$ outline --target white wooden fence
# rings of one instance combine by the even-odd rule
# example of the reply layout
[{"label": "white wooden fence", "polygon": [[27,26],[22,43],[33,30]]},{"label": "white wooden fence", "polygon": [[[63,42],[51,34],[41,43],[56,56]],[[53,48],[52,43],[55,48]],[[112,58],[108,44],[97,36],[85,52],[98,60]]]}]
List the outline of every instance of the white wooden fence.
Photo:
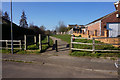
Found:
[{"label": "white wooden fence", "polygon": [[[120,45],[120,44],[106,44],[105,43],[103,44],[98,43],[100,44],[96,43],[95,44],[95,39],[103,39],[103,37],[101,38],[89,38],[75,37],[71,37],[71,50],[75,50],[88,51],[93,51],[91,52],[95,53],[95,51],[108,51],[115,52],[119,52],[120,50],[97,50],[95,49],[95,45]],[[92,49],[83,49],[73,48],[73,44],[81,44],[88,45],[92,45]],[[92,43],[87,43],[77,42],[73,42],[73,39],[85,39],[92,40]],[[105,38],[105,37],[104,36],[104,38]],[[106,38],[107,38],[107,37],[106,36]]]},{"label": "white wooden fence", "polygon": [[[42,53],[42,45],[47,44],[48,44],[49,47],[50,45],[50,38],[48,34],[47,38],[47,42],[46,43],[42,43],[42,36],[43,35],[39,34],[39,49]],[[24,50],[27,50],[27,46],[30,44],[27,42],[27,36],[34,36],[34,44],[38,44],[37,43],[36,39],[37,41],[36,36],[32,35],[24,35]]]},{"label": "white wooden fence", "polygon": [[[7,45],[4,47],[1,46],[0,49],[10,49],[12,48],[8,46],[12,46],[11,45],[12,40],[0,40],[0,43],[4,43],[3,42]],[[15,45],[16,46],[20,46],[18,47],[14,47],[14,49],[22,49],[22,44],[21,40],[13,40],[13,44],[14,42],[13,47]]]},{"label": "white wooden fence", "polygon": [[[24,50],[27,50],[27,46],[30,44],[27,42],[27,36],[33,36],[34,38],[34,44],[37,44],[37,38],[36,37],[38,36],[32,35],[24,35],[24,40],[13,40],[13,46],[17,46],[18,47],[13,47],[14,49],[18,49],[22,50],[22,46],[24,46]],[[12,40],[0,40],[0,43],[5,43],[4,47],[2,46],[0,46],[0,49],[11,49],[11,44]],[[50,45],[50,38],[48,34],[47,38],[47,42],[46,43],[42,43],[42,37],[40,33],[39,36],[39,49],[42,53],[42,45],[48,44],[49,47]]]}]

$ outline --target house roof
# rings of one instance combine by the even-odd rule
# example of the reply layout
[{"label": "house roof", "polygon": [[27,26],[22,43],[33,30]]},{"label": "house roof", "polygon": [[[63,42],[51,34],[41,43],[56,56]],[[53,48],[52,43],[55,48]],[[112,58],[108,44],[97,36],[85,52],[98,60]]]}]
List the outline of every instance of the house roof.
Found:
[{"label": "house roof", "polygon": [[86,26],[93,23],[98,21],[101,20],[102,20],[108,17],[118,11],[115,11],[111,13],[100,18],[89,23],[84,26]]},{"label": "house roof", "polygon": [[120,1],[118,1],[113,4],[116,5],[120,3]]},{"label": "house roof", "polygon": [[78,24],[72,25],[68,24],[68,26],[73,26],[71,27],[78,26],[83,27],[85,25],[76,25]]},{"label": "house roof", "polygon": [[74,25],[68,24],[68,26],[77,26],[77,24]]}]

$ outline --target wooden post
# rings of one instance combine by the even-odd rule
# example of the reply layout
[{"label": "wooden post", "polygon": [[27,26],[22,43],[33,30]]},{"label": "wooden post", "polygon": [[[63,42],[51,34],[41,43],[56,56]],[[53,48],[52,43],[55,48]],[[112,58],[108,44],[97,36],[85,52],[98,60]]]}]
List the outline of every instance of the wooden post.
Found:
[{"label": "wooden post", "polygon": [[26,35],[24,35],[24,50],[27,50],[27,46]]},{"label": "wooden post", "polygon": [[41,53],[42,51],[42,43],[41,34],[39,34],[39,47]]},{"label": "wooden post", "polygon": [[34,44],[36,45],[37,44],[36,37],[35,35],[34,37]]},{"label": "wooden post", "polygon": [[50,42],[49,35],[47,36],[48,46],[50,46]]},{"label": "wooden post", "polygon": [[19,44],[21,51],[22,49],[22,43],[20,39],[19,43],[20,45]]},{"label": "wooden post", "polygon": [[72,47],[73,38],[71,36],[71,49]]},{"label": "wooden post", "polygon": [[[71,35],[71,46],[70,44],[71,48],[74,46],[72,45],[73,39]],[[72,49],[71,50],[72,53]]]},{"label": "wooden post", "polygon": [[57,41],[58,40],[55,40],[56,52],[58,52]]},{"label": "wooden post", "polygon": [[95,38],[93,38],[93,48],[92,49],[94,54],[95,52]]},{"label": "wooden post", "polygon": [[6,49],[8,49],[8,41],[6,39]]}]

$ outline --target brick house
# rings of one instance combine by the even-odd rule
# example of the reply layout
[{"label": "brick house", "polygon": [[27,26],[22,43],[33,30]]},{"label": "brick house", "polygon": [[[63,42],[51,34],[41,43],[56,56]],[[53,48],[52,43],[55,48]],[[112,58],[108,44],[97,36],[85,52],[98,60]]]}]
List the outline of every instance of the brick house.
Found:
[{"label": "brick house", "polygon": [[[69,29],[73,30],[74,33],[82,33],[82,30],[86,31],[85,30],[85,26],[84,25],[80,25],[74,24],[76,25],[67,25],[67,28],[71,28]],[[73,34],[73,33],[72,32],[72,34]]]},{"label": "brick house", "polygon": [[[86,28],[82,28],[84,29],[82,31],[84,32],[79,31],[79,35],[80,34],[82,33],[87,34],[91,36],[100,36],[104,37],[102,36],[109,37],[116,37],[120,36],[120,1],[119,1],[115,3],[114,4],[116,11],[115,11],[111,13],[96,20],[92,22],[87,24],[88,25],[83,26]],[[76,33],[74,34],[73,32],[74,36]]]}]

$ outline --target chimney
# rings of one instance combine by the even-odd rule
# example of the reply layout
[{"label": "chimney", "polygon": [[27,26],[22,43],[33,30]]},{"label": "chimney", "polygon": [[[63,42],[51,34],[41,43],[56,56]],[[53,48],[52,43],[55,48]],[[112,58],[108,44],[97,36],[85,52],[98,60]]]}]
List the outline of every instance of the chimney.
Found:
[{"label": "chimney", "polygon": [[114,4],[114,5],[116,9],[116,10],[120,11],[120,0],[115,3]]}]

